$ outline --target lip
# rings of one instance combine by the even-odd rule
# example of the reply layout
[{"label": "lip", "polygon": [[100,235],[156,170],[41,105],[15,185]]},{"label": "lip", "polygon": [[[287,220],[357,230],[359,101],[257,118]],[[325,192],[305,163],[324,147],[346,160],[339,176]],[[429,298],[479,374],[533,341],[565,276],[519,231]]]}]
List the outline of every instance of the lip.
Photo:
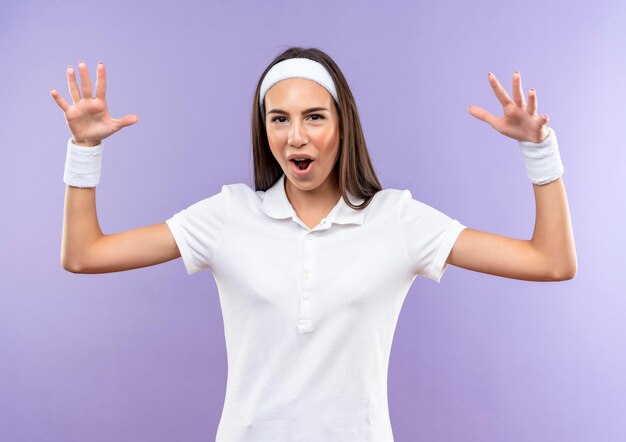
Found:
[{"label": "lip", "polygon": [[288,156],[288,160],[290,161],[297,158],[298,159],[307,159],[314,160],[316,159],[312,156],[308,154],[300,153],[296,153],[298,154],[292,154]]},{"label": "lip", "polygon": [[295,162],[290,160],[289,162],[291,165],[292,169],[296,175],[300,177],[302,176],[306,176],[311,173],[312,170],[316,162],[315,160],[312,160],[306,170],[300,170],[296,164],[295,163]]}]

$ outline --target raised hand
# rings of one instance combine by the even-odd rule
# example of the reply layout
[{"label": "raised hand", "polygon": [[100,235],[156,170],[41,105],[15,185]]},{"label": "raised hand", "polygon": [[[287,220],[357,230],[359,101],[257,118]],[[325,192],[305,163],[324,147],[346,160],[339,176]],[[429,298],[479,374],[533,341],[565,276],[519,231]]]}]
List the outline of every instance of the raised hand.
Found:
[{"label": "raised hand", "polygon": [[548,125],[549,118],[547,114],[541,116],[537,115],[537,98],[535,90],[531,88],[528,93],[528,104],[526,104],[521,83],[521,74],[518,70],[513,73],[512,90],[513,99],[511,99],[494,75],[489,72],[489,81],[497,98],[503,106],[504,117],[497,117],[478,106],[469,106],[468,110],[471,115],[487,123],[504,135],[517,140],[538,143],[544,140],[549,134]]},{"label": "raised hand", "polygon": [[71,65],[67,68],[67,75],[69,90],[73,102],[71,106],[55,89],[51,88],[50,93],[53,99],[65,114],[67,124],[75,144],[85,146],[94,146],[98,144],[105,138],[125,127],[136,123],[139,119],[137,115],[130,114],[118,119],[112,118],[108,112],[105,98],[106,94],[106,74],[103,62],[99,62],[97,67],[96,96],[92,97],[92,85],[85,63],[81,61],[78,66],[81,80],[82,98],[76,79],[75,72]]}]

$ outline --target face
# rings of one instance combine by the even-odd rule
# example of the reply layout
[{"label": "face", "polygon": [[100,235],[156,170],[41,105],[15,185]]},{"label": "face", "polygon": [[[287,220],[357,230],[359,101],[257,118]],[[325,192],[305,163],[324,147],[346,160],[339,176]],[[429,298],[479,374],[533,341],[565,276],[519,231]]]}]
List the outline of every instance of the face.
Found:
[{"label": "face", "polygon": [[[339,153],[339,132],[338,117],[333,98],[327,90],[315,82],[307,79],[291,78],[280,81],[270,88],[265,95],[266,127],[270,148],[288,180],[287,185],[291,185],[303,191],[309,191],[317,189],[330,190],[335,185],[335,178],[331,174]],[[313,159],[303,171],[292,158],[309,158]]]}]

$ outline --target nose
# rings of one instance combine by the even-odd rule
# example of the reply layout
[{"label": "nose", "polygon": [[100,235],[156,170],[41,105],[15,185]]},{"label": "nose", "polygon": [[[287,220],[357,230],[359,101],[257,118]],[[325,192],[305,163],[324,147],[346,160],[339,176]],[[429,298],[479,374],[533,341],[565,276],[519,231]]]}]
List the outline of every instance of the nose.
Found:
[{"label": "nose", "polygon": [[297,121],[291,126],[289,133],[288,143],[293,146],[297,147],[302,145],[308,143],[308,137],[306,137],[305,130],[303,124]]}]

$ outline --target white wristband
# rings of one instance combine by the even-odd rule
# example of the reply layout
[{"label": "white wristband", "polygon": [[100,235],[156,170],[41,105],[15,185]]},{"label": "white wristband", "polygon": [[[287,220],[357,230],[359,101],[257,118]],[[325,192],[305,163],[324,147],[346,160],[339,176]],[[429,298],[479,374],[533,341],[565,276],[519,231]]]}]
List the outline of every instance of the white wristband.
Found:
[{"label": "white wristband", "polygon": [[521,150],[524,155],[527,175],[531,182],[535,184],[542,185],[547,184],[559,178],[564,173],[564,167],[562,163],[555,131],[551,128],[548,128],[550,133],[542,142],[538,143],[523,141],[518,142]]},{"label": "white wristband", "polygon": [[101,141],[98,145],[91,147],[75,145],[70,137],[67,144],[67,151],[64,175],[64,182],[68,185],[75,187],[88,188],[95,187],[99,184],[103,151],[103,142]]}]

